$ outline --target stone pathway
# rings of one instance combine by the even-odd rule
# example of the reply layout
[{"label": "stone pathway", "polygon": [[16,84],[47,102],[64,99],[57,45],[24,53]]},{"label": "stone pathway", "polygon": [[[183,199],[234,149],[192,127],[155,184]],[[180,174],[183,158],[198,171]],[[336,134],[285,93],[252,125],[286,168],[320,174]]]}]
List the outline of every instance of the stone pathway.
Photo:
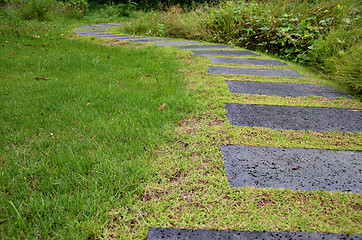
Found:
[{"label": "stone pathway", "polygon": [[[313,190],[349,192],[362,193],[361,163],[362,151],[337,151],[321,149],[309,149],[242,146],[220,146],[225,164],[225,169],[231,187],[240,187],[251,186],[259,188],[287,188],[306,191]],[[362,132],[362,114],[360,110],[340,108],[299,107],[289,106],[234,104],[226,104],[227,116],[231,124],[243,127],[260,127],[283,130],[337,131],[342,132]],[[83,36],[95,36],[113,38],[117,41],[128,40],[134,42],[155,44],[161,46],[172,46],[179,49],[190,50],[196,55],[215,56],[207,58],[213,63],[227,65],[223,67],[209,66],[209,74],[238,75],[269,76],[304,78],[300,73],[288,69],[246,68],[245,65],[281,66],[288,67],[285,63],[275,60],[236,58],[234,56],[262,56],[251,51],[235,50],[231,46],[221,45],[211,45],[196,41],[190,41],[168,38],[139,37],[115,34],[107,30],[112,27],[124,25],[121,23],[113,24],[100,24],[93,26],[87,26],[73,30]],[[356,235],[316,233],[282,232],[258,232],[215,230],[198,230],[150,228],[147,239],[151,240],[160,239],[254,239],[362,239],[362,235]],[[349,96],[336,90],[331,87],[314,84],[294,83],[237,81],[225,81],[231,93],[286,96],[292,97],[307,96],[321,96],[327,98],[345,97],[350,98]],[[240,64],[244,67],[234,67]]]}]

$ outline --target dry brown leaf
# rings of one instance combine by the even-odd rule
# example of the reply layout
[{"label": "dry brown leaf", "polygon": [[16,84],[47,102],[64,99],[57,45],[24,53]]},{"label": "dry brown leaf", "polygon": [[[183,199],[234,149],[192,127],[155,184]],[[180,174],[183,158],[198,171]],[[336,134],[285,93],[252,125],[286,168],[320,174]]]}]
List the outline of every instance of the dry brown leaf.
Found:
[{"label": "dry brown leaf", "polygon": [[179,121],[175,120],[175,121],[179,126],[183,126]]},{"label": "dry brown leaf", "polygon": [[158,109],[158,110],[162,110],[166,107],[166,103],[162,104]]},{"label": "dry brown leaf", "polygon": [[36,77],[36,80],[50,80],[50,78],[40,77]]},{"label": "dry brown leaf", "polygon": [[362,110],[349,110],[347,111],[357,112],[361,112]]},{"label": "dry brown leaf", "polygon": [[35,38],[39,38],[41,37],[37,35],[35,35],[31,37]]}]

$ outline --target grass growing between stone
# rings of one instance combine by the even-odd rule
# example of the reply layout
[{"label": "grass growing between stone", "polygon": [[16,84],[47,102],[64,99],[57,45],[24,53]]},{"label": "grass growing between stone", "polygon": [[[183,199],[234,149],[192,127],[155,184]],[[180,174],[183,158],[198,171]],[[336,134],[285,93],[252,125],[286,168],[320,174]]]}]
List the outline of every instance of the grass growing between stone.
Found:
[{"label": "grass growing between stone", "polygon": [[[107,236],[124,239],[145,239],[149,227],[170,227],[175,228],[262,231],[291,231],[359,234],[362,232],[361,221],[362,200],[360,194],[322,191],[295,191],[288,189],[230,188],[224,169],[219,145],[234,145],[265,146],[345,150],[362,150],[361,132],[352,133],[274,130],[256,127],[252,128],[229,125],[224,108],[225,103],[261,104],[329,107],[362,109],[360,101],[343,98],[329,99],[318,97],[287,97],[234,94],[228,92],[224,77],[208,75],[204,57],[195,56],[186,51],[178,51],[179,59],[189,65],[181,72],[187,76],[189,90],[194,94],[197,111],[180,122],[182,126],[164,133],[172,137],[173,141],[157,149],[154,160],[157,172],[145,186],[145,190],[133,203],[112,211],[113,224],[108,225]],[[304,69],[311,83],[325,83],[325,80]],[[288,82],[295,82],[294,78],[276,78]],[[250,80],[247,76],[237,76],[239,81]],[[163,52],[173,51],[172,48],[159,48]]]},{"label": "grass growing between stone", "polygon": [[[143,185],[152,173],[154,152],[158,145],[163,145],[171,139],[162,133],[176,125],[175,120],[180,120],[191,108],[191,98],[186,92],[185,79],[178,71],[184,64],[175,60],[175,56],[169,53],[160,54],[159,50],[155,48],[114,47],[102,45],[84,39],[71,40],[66,29],[71,29],[72,25],[65,26],[49,23],[34,22],[30,25],[17,26],[16,31],[5,23],[0,30],[0,52],[1,56],[0,77],[0,166],[1,172],[0,187],[0,239],[85,239],[101,235],[101,229],[110,221],[109,212],[131,202],[142,190]],[[162,110],[157,109],[165,103],[166,107]]]}]

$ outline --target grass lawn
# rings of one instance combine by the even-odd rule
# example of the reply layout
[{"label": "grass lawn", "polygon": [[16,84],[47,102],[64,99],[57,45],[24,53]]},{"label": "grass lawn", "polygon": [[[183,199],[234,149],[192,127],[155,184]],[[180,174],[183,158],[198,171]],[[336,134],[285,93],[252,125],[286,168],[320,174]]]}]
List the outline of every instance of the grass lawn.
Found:
[{"label": "grass lawn", "polygon": [[[130,46],[114,47],[103,45],[83,39],[70,39],[66,29],[72,28],[56,25],[54,30],[35,21],[33,27],[19,27],[17,35],[5,24],[1,27],[0,106],[0,151],[1,185],[0,238],[71,238],[80,239],[98,235],[102,227],[108,222],[111,210],[132,201],[142,189],[142,185],[153,171],[154,149],[168,141],[170,137],[163,134],[165,130],[178,125],[174,122],[190,111],[191,97],[186,93],[185,78],[178,70],[184,66],[171,52],[160,53],[157,48],[135,48]],[[168,105],[161,111],[157,108],[164,103]]]},{"label": "grass lawn", "polygon": [[[231,126],[226,118],[225,104],[230,103],[362,108],[361,102],[341,98],[333,100],[315,97],[290,98],[271,96],[266,97],[243,94],[230,94],[224,81],[229,77],[208,75],[205,57],[195,56],[188,51],[177,51],[173,48],[100,39],[92,37],[83,38],[66,31],[88,23],[77,22],[75,26],[45,26],[39,23],[22,27],[17,34],[6,25],[1,25],[0,107],[0,151],[1,185],[0,238],[13,239],[51,238],[70,239],[100,238],[145,239],[149,227],[165,227],[244,230],[255,231],[291,231],[349,233],[362,233],[361,194],[312,191],[307,192],[284,189],[229,188],[219,146],[228,144],[356,150],[362,150],[362,133],[347,133],[277,130]],[[319,83],[326,82],[307,70],[292,66],[306,76],[306,82]],[[162,110],[158,109],[164,102],[167,106]],[[300,81],[295,79],[282,79],[286,81]],[[250,77],[237,77],[244,81]]]}]

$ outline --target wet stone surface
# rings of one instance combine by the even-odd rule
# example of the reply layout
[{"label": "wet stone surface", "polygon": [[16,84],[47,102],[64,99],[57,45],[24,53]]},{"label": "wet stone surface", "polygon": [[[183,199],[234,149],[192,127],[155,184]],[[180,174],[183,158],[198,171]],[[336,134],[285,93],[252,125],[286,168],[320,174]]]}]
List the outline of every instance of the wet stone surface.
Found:
[{"label": "wet stone surface", "polygon": [[113,33],[107,32],[103,32],[105,33],[86,33],[81,35],[84,36],[113,36],[118,35]]},{"label": "wet stone surface", "polygon": [[116,38],[129,37],[129,35],[102,35],[102,37],[109,38]]},{"label": "wet stone surface", "polygon": [[245,187],[247,186],[261,188],[279,188],[308,191],[313,190],[347,192],[362,193],[362,178],[360,173],[362,166],[362,152],[358,151],[339,151],[320,149],[312,149],[292,148],[270,147],[236,146],[221,146],[226,171],[231,187]]},{"label": "wet stone surface", "polygon": [[194,45],[192,46],[173,46],[176,48],[184,50],[185,49],[219,49],[232,48],[232,47],[224,45]]},{"label": "wet stone surface", "polygon": [[217,50],[203,51],[193,50],[192,52],[196,54],[197,55],[212,55],[229,56],[237,56],[254,55],[259,56],[261,55],[250,51],[238,50],[227,51],[221,50]]},{"label": "wet stone surface", "polygon": [[132,40],[132,42],[152,42],[163,41],[167,41],[176,40],[172,38],[165,38],[163,39],[153,39],[139,40]]},{"label": "wet stone surface", "polygon": [[177,45],[196,44],[201,44],[201,42],[195,41],[179,41],[175,42],[168,42],[152,43],[157,45],[160,46],[170,46]]},{"label": "wet stone surface", "polygon": [[214,63],[225,64],[232,64],[251,65],[273,65],[286,66],[286,64],[280,61],[276,60],[255,59],[237,58],[223,58],[209,57],[209,60]]},{"label": "wet stone surface", "polygon": [[233,93],[251,94],[260,95],[267,95],[288,96],[292,97],[311,96],[319,96],[327,98],[334,98],[341,97],[352,98],[344,93],[338,91],[332,87],[327,85],[308,84],[296,83],[265,82],[245,81],[225,81],[227,84],[230,92]]},{"label": "wet stone surface", "polygon": [[153,38],[151,37],[135,37],[129,36],[127,37],[121,37],[115,38],[116,41],[123,40],[127,40],[140,39],[144,39]]},{"label": "wet stone surface", "polygon": [[79,30],[81,31],[75,31],[75,33],[84,34],[95,34],[99,33],[102,34],[107,33],[111,33],[108,31],[89,31],[83,30],[85,31]]},{"label": "wet stone surface", "polygon": [[232,125],[252,127],[261,127],[281,130],[283,129],[300,130],[323,131],[358,132],[362,131],[362,111],[353,109],[339,108],[302,107],[288,106],[237,104],[226,104],[227,116]]},{"label": "wet stone surface", "polygon": [[289,232],[254,232],[244,231],[222,230],[212,230],[200,229],[196,230],[186,229],[160,228],[150,228],[147,236],[147,240],[215,240],[253,240],[251,239],[260,240],[307,240],[305,239],[314,240],[326,239],[331,240],[362,240],[362,235],[354,235],[340,234],[318,233],[311,233]]},{"label": "wet stone surface", "polygon": [[253,68],[249,68],[229,67],[219,67],[209,66],[209,74],[217,74],[238,75],[246,75],[263,76],[267,76],[288,77],[304,77],[304,76],[293,70],[281,69],[273,69]]}]

